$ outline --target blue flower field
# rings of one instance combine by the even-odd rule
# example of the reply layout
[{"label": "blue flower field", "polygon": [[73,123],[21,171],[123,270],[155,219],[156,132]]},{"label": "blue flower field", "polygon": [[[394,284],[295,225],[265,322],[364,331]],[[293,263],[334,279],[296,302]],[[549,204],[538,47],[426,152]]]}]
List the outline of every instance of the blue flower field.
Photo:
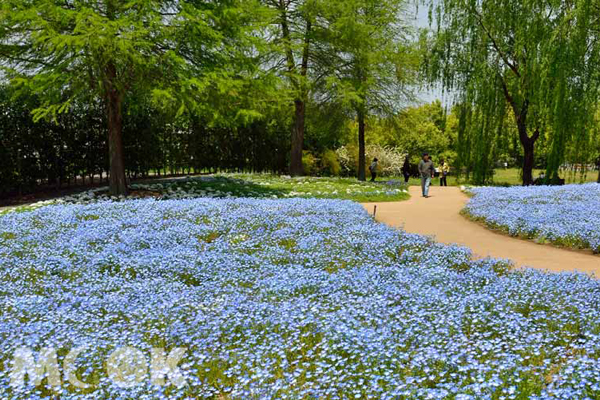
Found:
[{"label": "blue flower field", "polygon": [[502,230],[514,236],[520,236],[538,241],[574,248],[592,249],[595,253],[600,253],[600,184],[592,183],[580,185],[515,187],[504,188],[496,187],[482,187],[470,189],[474,195],[465,210],[467,215],[483,222],[491,228]]},{"label": "blue flower field", "polygon": [[[30,212],[6,214],[0,221],[0,398],[127,399],[566,399],[600,398],[600,283],[580,274],[549,274],[532,270],[510,271],[507,263],[493,260],[471,261],[468,249],[432,243],[430,239],[398,231],[375,222],[358,204],[349,201],[297,199],[201,199],[156,201],[151,199],[81,205],[50,205]],[[188,349],[180,366],[186,380],[186,386],[153,386],[149,381],[132,388],[117,388],[106,376],[104,363],[111,350],[124,345],[137,347],[149,355],[152,347]],[[55,345],[60,362],[70,348],[87,346],[77,359],[77,375],[92,387],[80,390],[65,383],[58,395],[48,387],[13,389],[8,377],[14,350],[22,345],[36,350]],[[490,193],[481,191],[475,198],[475,206]]]}]

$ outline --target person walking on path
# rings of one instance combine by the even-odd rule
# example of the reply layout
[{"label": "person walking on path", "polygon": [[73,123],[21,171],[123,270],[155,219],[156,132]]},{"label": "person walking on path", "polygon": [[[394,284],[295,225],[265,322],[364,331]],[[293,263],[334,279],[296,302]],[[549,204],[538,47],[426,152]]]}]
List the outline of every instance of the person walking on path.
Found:
[{"label": "person walking on path", "polygon": [[409,158],[410,157],[406,156],[404,163],[402,167],[401,171],[404,177],[405,183],[408,183],[410,178],[410,165]]},{"label": "person walking on path", "polygon": [[371,173],[372,179],[371,177],[371,182],[375,182],[375,181],[377,174],[378,159],[376,158],[374,158],[374,159],[370,166],[369,165],[369,169]]},{"label": "person walking on path", "polygon": [[447,176],[450,170],[449,166],[448,165],[444,160],[445,159],[441,159],[440,162],[441,165],[440,170],[440,186],[447,186]]},{"label": "person walking on path", "polygon": [[423,197],[428,198],[429,196],[429,189],[431,181],[435,174],[435,171],[433,163],[430,158],[428,153],[424,153],[422,159],[419,163],[418,167],[421,178],[421,182],[422,192]]}]

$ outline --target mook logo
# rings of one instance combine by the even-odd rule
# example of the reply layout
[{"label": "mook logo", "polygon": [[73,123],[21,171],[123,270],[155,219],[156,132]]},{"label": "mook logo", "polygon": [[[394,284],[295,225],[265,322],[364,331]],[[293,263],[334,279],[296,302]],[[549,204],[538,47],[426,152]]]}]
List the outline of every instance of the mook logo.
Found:
[{"label": "mook logo", "polygon": [[[119,347],[109,354],[105,362],[106,374],[113,384],[121,388],[134,388],[149,380],[154,385],[160,386],[173,385],[180,389],[186,385],[185,374],[177,367],[187,350],[183,348],[174,348],[168,353],[162,348],[152,348],[150,352],[150,364],[144,352],[134,347]],[[77,358],[85,351],[86,347],[80,347],[72,350],[64,357],[62,365],[62,376],[59,366],[59,361],[56,349],[52,348],[44,348],[37,354],[29,348],[23,347],[17,349],[14,353],[12,365],[10,372],[10,385],[15,389],[21,389],[26,387],[26,376],[29,380],[29,386],[40,386],[44,378],[47,378],[48,386],[59,389],[65,381],[77,388],[93,390],[94,386],[79,379],[76,364]]]}]

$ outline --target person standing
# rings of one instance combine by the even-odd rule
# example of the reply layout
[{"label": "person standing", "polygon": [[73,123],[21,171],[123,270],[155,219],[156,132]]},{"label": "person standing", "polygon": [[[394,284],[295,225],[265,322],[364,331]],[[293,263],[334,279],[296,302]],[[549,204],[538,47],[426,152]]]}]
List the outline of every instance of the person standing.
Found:
[{"label": "person standing", "polygon": [[404,163],[401,170],[402,173],[406,184],[407,182],[408,184],[410,177],[410,165],[409,158],[410,157],[406,156]]},{"label": "person standing", "polygon": [[440,186],[447,186],[447,176],[450,170],[449,166],[448,165],[443,158],[440,161],[441,166],[440,169]]},{"label": "person standing", "polygon": [[374,157],[373,161],[369,167],[369,169],[371,173],[372,179],[371,177],[371,182],[375,182],[375,180],[377,175],[378,159]]},{"label": "person standing", "polygon": [[429,196],[429,188],[431,184],[431,181],[435,174],[435,169],[432,161],[431,161],[428,153],[423,153],[422,159],[419,163],[418,167],[421,178],[422,193],[423,197],[428,198]]}]

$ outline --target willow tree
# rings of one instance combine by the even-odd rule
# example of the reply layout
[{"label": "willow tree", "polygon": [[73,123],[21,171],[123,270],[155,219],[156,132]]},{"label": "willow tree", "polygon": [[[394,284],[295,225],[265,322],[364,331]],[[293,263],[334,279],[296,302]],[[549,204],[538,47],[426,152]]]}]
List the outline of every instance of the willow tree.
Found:
[{"label": "willow tree", "polygon": [[123,123],[123,102],[130,93],[153,93],[153,98],[162,103],[177,104],[180,111],[206,99],[201,96],[207,88],[226,82],[217,92],[229,92],[227,82],[232,72],[218,73],[213,67],[229,67],[222,57],[229,48],[229,35],[240,32],[238,16],[243,10],[235,0],[224,4],[198,1],[156,0],[64,0],[3,0],[0,6],[0,60],[7,68],[13,83],[22,89],[33,93],[43,100],[43,105],[34,112],[35,119],[56,117],[58,113],[67,112],[74,101],[102,101],[105,109],[108,135],[110,170],[109,186],[112,195],[127,195],[122,139]]},{"label": "willow tree", "polygon": [[353,112],[358,123],[358,139],[359,155],[358,180],[366,180],[365,139],[366,121],[370,115],[394,115],[412,95],[410,86],[415,76],[417,58],[414,50],[411,31],[408,25],[402,23],[406,4],[405,0],[336,0],[328,2],[326,17],[328,24],[329,58],[331,71],[328,75],[326,89],[332,93],[335,100]]},{"label": "willow tree", "polygon": [[[522,176],[524,185],[532,184],[536,142],[543,134],[551,144],[551,153],[548,160],[548,177],[557,178],[558,169],[564,158],[565,145],[575,137],[587,134],[590,111],[596,106],[598,92],[598,7],[597,0],[576,0],[568,2],[556,0],[443,0],[430,2],[430,16],[437,26],[428,66],[431,77],[442,82],[445,88],[458,93],[461,104],[469,105],[481,113],[478,129],[469,129],[469,135],[489,135],[489,130],[500,125],[505,113],[489,105],[489,101],[501,95],[514,118],[523,152]],[[476,162],[485,158],[477,156],[472,159],[474,171],[487,167]]]}]

